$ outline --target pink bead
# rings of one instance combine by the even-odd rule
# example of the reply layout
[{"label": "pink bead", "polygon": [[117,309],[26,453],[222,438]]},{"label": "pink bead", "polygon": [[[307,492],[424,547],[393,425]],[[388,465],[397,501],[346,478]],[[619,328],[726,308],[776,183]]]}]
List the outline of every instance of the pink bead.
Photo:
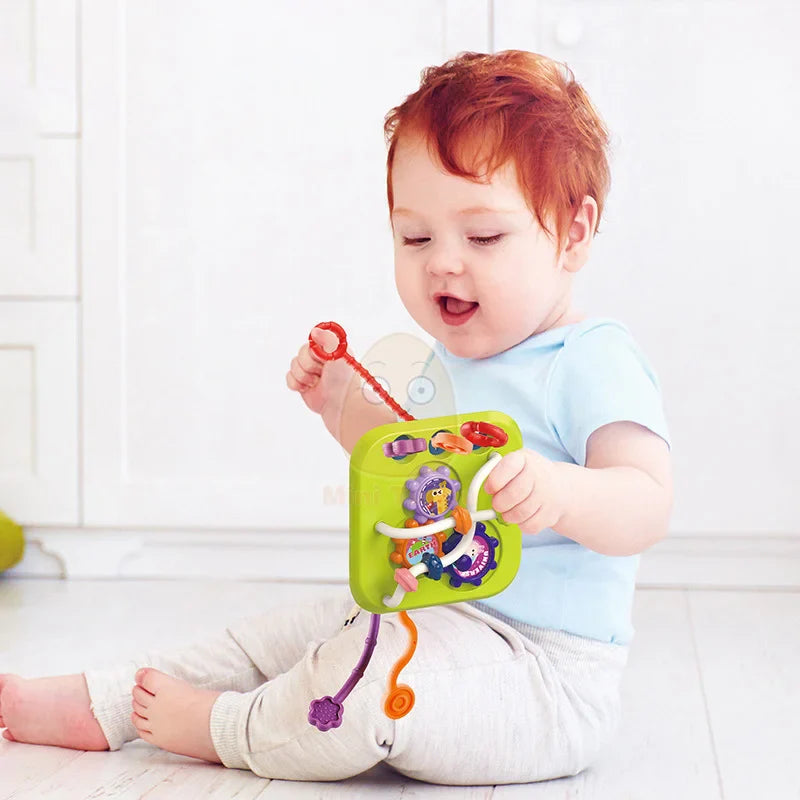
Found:
[{"label": "pink bead", "polygon": [[400,568],[394,571],[394,575],[395,581],[404,589],[408,592],[417,590],[418,586],[418,579],[406,568]]}]

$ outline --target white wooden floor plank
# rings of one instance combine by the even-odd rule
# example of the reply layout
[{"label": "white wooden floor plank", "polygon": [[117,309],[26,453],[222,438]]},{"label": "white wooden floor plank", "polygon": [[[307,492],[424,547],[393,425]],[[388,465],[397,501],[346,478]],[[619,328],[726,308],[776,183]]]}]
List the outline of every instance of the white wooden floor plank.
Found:
[{"label": "white wooden floor plank", "polygon": [[64,768],[71,762],[81,757],[82,752],[53,747],[33,747],[11,743],[0,736],[0,800],[8,800],[18,797],[20,793],[31,790]]},{"label": "white wooden floor plank", "polygon": [[402,782],[394,772],[379,764],[374,768],[362,774],[349,779],[337,782],[305,782],[272,780],[258,800],[330,800],[335,799],[348,800],[352,798],[374,797],[378,796],[390,800],[400,798],[402,793]]},{"label": "white wooden floor plank", "polygon": [[[263,792],[270,782],[268,779],[258,777],[247,770],[231,769],[197,760],[185,758],[166,753],[177,761],[173,764],[168,762],[169,766],[150,788],[145,791],[121,795],[124,800],[142,799],[151,800],[193,800],[198,797],[207,800],[254,800],[263,797]],[[129,743],[125,747],[127,753],[142,748],[156,749],[142,741]]]},{"label": "white wooden floor plank", "polygon": [[263,793],[263,800],[351,800],[351,798],[381,798],[381,800],[427,800],[491,800],[493,787],[443,786],[428,784],[405,778],[384,765],[379,764],[371,770],[353,778],[336,783],[314,782],[296,782],[273,780]]},{"label": "white wooden floor plank", "polygon": [[797,800],[800,796],[800,773],[797,766],[800,753],[800,593],[746,592],[691,592],[690,597],[691,614],[725,799],[740,800],[762,797],[772,800]]},{"label": "white wooden floor plank", "polygon": [[[81,800],[99,798],[119,800],[132,800],[162,798],[173,800],[193,800],[200,797],[216,800],[255,800],[270,782],[246,771],[234,770],[165,752],[139,741],[125,746],[123,750],[112,753],[76,753],[79,757],[67,763],[61,770],[26,790],[16,792],[9,797],[15,800]],[[9,750],[15,743],[8,743]],[[60,748],[40,748],[51,750]],[[19,749],[27,746],[17,745]]]},{"label": "white wooden floor plank", "polygon": [[698,671],[689,629],[686,599],[681,591],[639,591],[636,596],[633,615],[636,633],[623,683],[623,717],[617,739],[596,764],[575,777],[529,785],[497,786],[492,800],[560,800],[564,798],[583,800],[710,800],[720,797],[709,731],[706,722]]}]

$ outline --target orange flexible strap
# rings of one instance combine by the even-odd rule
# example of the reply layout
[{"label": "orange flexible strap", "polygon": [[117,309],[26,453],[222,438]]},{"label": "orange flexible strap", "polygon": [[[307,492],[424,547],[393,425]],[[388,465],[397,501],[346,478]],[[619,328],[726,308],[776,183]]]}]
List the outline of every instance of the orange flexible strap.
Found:
[{"label": "orange flexible strap", "polygon": [[414,705],[415,697],[413,690],[407,685],[403,684],[397,685],[397,679],[400,672],[410,661],[416,649],[418,638],[418,630],[406,611],[400,611],[399,616],[409,633],[409,643],[405,652],[393,667],[389,677],[389,693],[384,704],[384,710],[389,719],[398,719],[408,714]]}]

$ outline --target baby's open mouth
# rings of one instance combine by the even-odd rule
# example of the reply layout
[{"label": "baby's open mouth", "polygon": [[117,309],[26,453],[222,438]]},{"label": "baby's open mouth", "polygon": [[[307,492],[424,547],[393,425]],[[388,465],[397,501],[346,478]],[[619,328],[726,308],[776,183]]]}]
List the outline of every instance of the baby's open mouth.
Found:
[{"label": "baby's open mouth", "polygon": [[452,314],[459,314],[467,311],[478,305],[477,302],[461,300],[457,298],[448,296],[444,296],[440,298],[440,303],[443,303],[447,311]]},{"label": "baby's open mouth", "polygon": [[450,325],[458,325],[462,324],[472,317],[480,304],[476,302],[463,300],[450,296],[443,295],[439,299],[440,310],[443,320]]}]

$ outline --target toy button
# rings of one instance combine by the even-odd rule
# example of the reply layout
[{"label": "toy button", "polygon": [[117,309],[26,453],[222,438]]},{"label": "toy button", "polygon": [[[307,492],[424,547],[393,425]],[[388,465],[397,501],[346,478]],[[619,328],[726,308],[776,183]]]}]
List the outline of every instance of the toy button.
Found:
[{"label": "toy button", "polygon": [[404,434],[397,437],[394,441],[383,444],[382,449],[385,456],[397,459],[402,458],[407,455],[424,451],[428,445],[425,438],[412,438]]},{"label": "toy button", "polygon": [[449,452],[460,454],[467,454],[472,452],[473,448],[472,443],[464,437],[445,432],[439,432],[432,437],[431,444]]},{"label": "toy button", "polygon": [[445,452],[444,448],[436,447],[433,441],[438,434],[445,433],[449,432],[443,429],[436,432],[431,438],[428,449],[431,455],[439,455]]}]

